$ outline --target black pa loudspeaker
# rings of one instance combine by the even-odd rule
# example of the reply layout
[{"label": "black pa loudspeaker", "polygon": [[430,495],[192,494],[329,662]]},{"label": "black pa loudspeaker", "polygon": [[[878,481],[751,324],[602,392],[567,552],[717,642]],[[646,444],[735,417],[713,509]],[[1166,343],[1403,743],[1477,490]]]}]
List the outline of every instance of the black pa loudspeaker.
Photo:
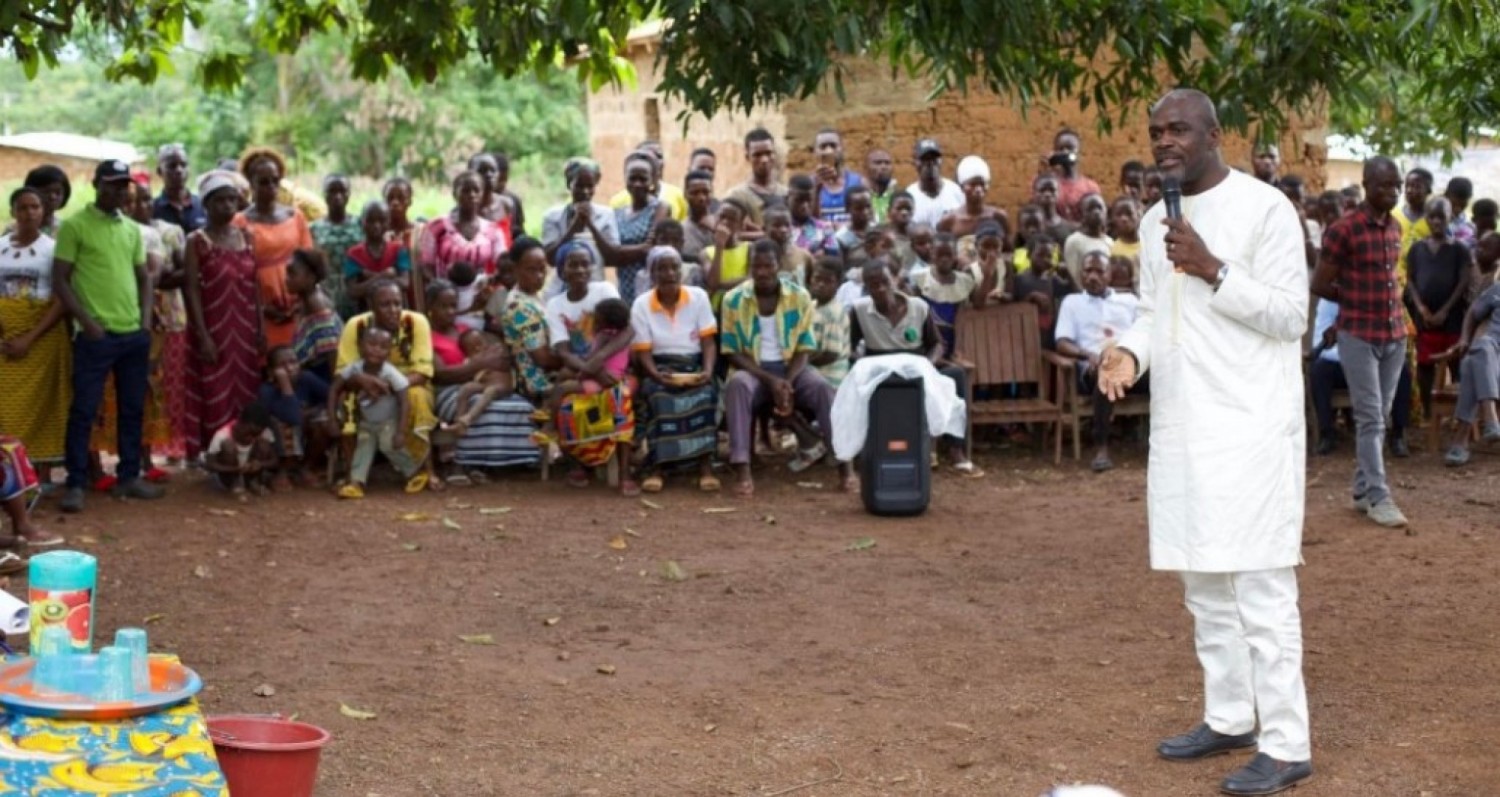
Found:
[{"label": "black pa loudspeaker", "polygon": [[879,515],[916,515],[924,512],[930,502],[931,484],[931,439],[926,426],[924,380],[890,376],[884,380],[871,396],[866,440],[861,457],[861,496],[867,511]]}]

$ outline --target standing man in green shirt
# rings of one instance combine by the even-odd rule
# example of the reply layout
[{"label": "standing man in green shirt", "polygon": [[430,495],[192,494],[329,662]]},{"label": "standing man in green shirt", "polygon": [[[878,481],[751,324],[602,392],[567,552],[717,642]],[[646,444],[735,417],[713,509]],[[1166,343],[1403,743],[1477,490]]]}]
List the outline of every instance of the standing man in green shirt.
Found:
[{"label": "standing man in green shirt", "polygon": [[117,394],[119,459],[115,495],[139,499],[161,499],[165,490],[141,479],[143,420],[148,383],[150,342],[149,326],[153,295],[140,226],[120,212],[132,188],[129,165],[117,159],[99,163],[94,178],[96,202],[63,222],[57,236],[53,268],[53,289],[73,320],[73,398],[69,412],[65,442],[66,488],[61,505],[64,512],[81,512],[88,476],[90,433],[98,413],[108,375],[114,373]]}]

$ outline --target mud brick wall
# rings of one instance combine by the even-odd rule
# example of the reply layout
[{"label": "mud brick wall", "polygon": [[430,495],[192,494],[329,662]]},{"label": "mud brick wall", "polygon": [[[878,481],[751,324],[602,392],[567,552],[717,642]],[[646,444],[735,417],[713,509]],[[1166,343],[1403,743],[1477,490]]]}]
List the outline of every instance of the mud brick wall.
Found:
[{"label": "mud brick wall", "polygon": [[[1028,199],[1030,183],[1059,128],[1070,127],[1082,134],[1081,170],[1098,182],[1108,198],[1117,195],[1119,167],[1127,160],[1151,161],[1144,108],[1108,135],[1097,133],[1094,110],[1080,110],[1075,99],[1054,100],[1050,108],[1032,106],[1024,114],[1010,98],[983,91],[949,93],[929,101],[930,83],[892,77],[889,69],[870,62],[851,62],[844,82],[845,99],[841,102],[830,86],[806,100],[796,100],[748,117],[721,115],[708,120],[696,116],[685,136],[676,117],[678,107],[655,94],[654,54],[640,53],[635,58],[640,88],[634,91],[603,90],[590,96],[588,108],[594,156],[605,165],[601,194],[623,187],[623,157],[653,129],[667,149],[666,179],[679,184],[692,148],[706,145],[719,153],[717,187],[721,192],[748,176],[741,139],[746,131],[761,124],[776,135],[783,159],[783,175],[814,169],[812,146],[817,130],[831,126],[842,131],[848,166],[862,171],[866,153],[875,148],[887,149],[896,161],[896,179],[903,187],[917,179],[911,151],[918,138],[935,137],[944,149],[944,175],[953,180],[959,159],[971,153],[985,158],[993,174],[989,200],[1013,212]],[[1299,119],[1281,138],[1282,174],[1300,174],[1314,190],[1326,184],[1325,132],[1321,117]],[[1226,135],[1223,148],[1226,159],[1234,167],[1250,169],[1250,143],[1242,136]]]},{"label": "mud brick wall", "polygon": [[89,185],[98,161],[82,159],[10,147],[0,147],[0,183],[19,186],[31,169],[46,164],[53,164],[64,170],[69,176],[75,198],[81,195],[92,196],[92,190]]}]

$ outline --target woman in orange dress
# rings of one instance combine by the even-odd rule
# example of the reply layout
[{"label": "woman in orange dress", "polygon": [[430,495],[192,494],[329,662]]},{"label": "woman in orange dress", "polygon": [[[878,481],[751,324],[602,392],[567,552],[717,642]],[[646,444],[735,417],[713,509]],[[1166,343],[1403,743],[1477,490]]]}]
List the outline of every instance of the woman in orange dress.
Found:
[{"label": "woman in orange dress", "polygon": [[234,225],[252,230],[257,281],[262,309],[263,353],[278,346],[291,345],[296,329],[296,298],[286,289],[286,272],[293,253],[300,248],[314,247],[308,221],[298,209],[278,202],[278,191],[286,170],[285,162],[278,152],[265,148],[256,148],[245,152],[240,161],[240,171],[251,184],[251,204],[235,218]]}]

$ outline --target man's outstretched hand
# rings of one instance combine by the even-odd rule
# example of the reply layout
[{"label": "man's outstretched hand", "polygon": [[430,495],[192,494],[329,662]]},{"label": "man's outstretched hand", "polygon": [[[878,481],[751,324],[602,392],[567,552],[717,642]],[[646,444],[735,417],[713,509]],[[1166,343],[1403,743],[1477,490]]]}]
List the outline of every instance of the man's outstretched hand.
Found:
[{"label": "man's outstretched hand", "polygon": [[1128,352],[1113,345],[1108,345],[1102,354],[1099,366],[1099,374],[1097,382],[1099,389],[1111,401],[1116,401],[1125,396],[1137,378],[1136,363],[1135,358]]}]

